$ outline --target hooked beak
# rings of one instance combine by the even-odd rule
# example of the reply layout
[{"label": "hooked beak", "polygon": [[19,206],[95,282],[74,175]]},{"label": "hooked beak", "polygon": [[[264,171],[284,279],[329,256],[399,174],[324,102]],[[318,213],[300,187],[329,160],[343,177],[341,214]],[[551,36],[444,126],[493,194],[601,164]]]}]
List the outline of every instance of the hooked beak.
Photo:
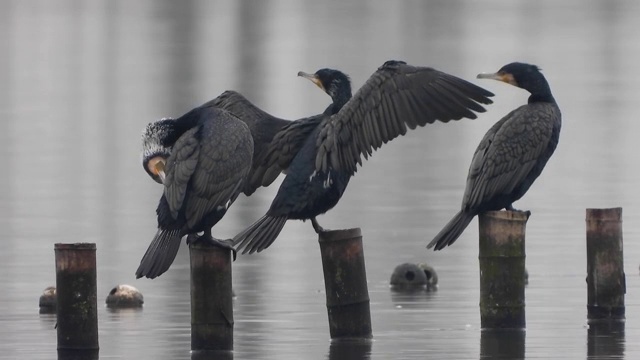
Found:
[{"label": "hooked beak", "polygon": [[517,84],[512,74],[504,72],[499,72],[497,73],[482,73],[477,75],[477,79],[491,79],[504,82],[512,85],[517,86]]},{"label": "hooked beak", "polygon": [[164,184],[166,176],[164,169],[165,167],[165,162],[164,160],[160,160],[154,165],[154,169],[161,180],[163,184]]},{"label": "hooked beak", "polygon": [[305,78],[311,81],[317,86],[324,91],[325,91],[324,87],[321,82],[317,75],[313,74],[306,73],[302,71],[299,71],[297,75],[301,77]]}]

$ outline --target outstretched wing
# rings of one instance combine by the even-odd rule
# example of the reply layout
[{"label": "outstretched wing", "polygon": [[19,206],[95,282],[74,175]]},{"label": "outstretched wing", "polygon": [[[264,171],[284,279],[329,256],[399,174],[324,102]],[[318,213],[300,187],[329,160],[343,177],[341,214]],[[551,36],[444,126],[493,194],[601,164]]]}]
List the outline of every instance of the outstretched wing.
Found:
[{"label": "outstretched wing", "polygon": [[243,186],[243,192],[248,196],[261,186],[267,186],[271,184],[283,169],[275,169],[269,173],[270,179],[268,180],[264,179],[265,171],[264,163],[267,162],[267,153],[275,135],[285,126],[291,123],[290,121],[278,118],[273,116],[254,105],[242,95],[234,91],[225,91],[219,96],[203,105],[206,107],[214,107],[223,109],[229,112],[245,123],[249,129],[254,142],[254,147],[251,174],[248,180]]},{"label": "outstretched wing", "polygon": [[406,133],[407,127],[411,129],[438,121],[446,122],[463,118],[476,119],[474,112],[486,111],[480,104],[491,104],[491,92],[459,78],[428,67],[415,67],[399,61],[388,61],[376,71],[346,105],[336,114],[323,123],[317,141],[316,170],[323,171],[338,169],[351,175],[357,171],[357,164],[362,164],[362,155],[366,159],[376,149],[386,142]]},{"label": "outstretched wing", "polygon": [[508,114],[493,126],[484,136],[475,152],[470,166],[465,193],[463,199],[463,209],[472,209],[477,208],[483,203],[499,196],[511,194],[517,186],[522,186],[547,149],[553,132],[553,122],[540,120],[547,116],[555,116],[543,110],[534,112],[530,106],[524,105]]}]

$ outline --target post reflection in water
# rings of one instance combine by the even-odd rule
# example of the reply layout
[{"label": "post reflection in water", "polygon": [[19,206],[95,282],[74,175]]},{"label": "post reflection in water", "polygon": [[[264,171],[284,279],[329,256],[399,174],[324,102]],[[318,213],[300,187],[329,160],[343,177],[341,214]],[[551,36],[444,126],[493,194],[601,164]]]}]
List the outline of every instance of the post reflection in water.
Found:
[{"label": "post reflection in water", "polygon": [[625,346],[625,321],[593,321],[589,323],[588,333],[587,359],[620,359],[624,358]]},{"label": "post reflection in water", "polygon": [[332,340],[329,349],[328,360],[366,360],[370,359],[372,344],[372,339],[341,339],[339,340]]},{"label": "post reflection in water", "polygon": [[495,329],[487,330],[481,330],[480,351],[480,359],[508,359],[512,360],[523,359],[525,358],[525,345],[526,331],[518,329]]},{"label": "post reflection in water", "polygon": [[233,351],[209,351],[203,350],[205,351],[191,351],[191,360],[233,360],[234,356]]},{"label": "post reflection in water", "polygon": [[58,350],[58,360],[99,360],[99,350]]}]

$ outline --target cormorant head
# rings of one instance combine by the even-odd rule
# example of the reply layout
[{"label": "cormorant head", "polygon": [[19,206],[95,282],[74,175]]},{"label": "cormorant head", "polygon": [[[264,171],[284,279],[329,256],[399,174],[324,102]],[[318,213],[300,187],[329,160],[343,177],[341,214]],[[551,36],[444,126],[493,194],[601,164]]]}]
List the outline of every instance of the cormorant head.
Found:
[{"label": "cormorant head", "polygon": [[141,155],[143,167],[152,179],[161,184],[163,183],[165,175],[164,170],[165,165],[171,153],[171,147],[166,144],[171,140],[175,123],[175,119],[165,118],[149,123],[146,127],[142,135],[142,141],[143,147]]},{"label": "cormorant head", "polygon": [[482,73],[477,75],[477,79],[492,79],[504,82],[527,90],[533,94],[538,91],[548,89],[548,85],[538,66],[524,63],[514,62],[503,66],[497,73]]},{"label": "cormorant head", "polygon": [[309,74],[301,71],[297,75],[306,78],[307,78],[328,94],[334,102],[347,101],[351,98],[351,83],[349,77],[340,71],[332,69],[325,68],[317,71],[313,74]]}]

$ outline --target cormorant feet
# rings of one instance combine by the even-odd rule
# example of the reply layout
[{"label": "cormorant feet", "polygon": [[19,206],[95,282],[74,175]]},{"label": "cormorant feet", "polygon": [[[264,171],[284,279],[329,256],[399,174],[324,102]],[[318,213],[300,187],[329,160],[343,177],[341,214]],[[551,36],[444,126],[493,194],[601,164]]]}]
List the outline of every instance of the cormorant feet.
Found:
[{"label": "cormorant feet", "polygon": [[331,231],[320,226],[315,217],[314,217],[310,219],[313,227],[316,233],[319,234],[324,232]]},{"label": "cormorant feet", "polygon": [[516,209],[511,205],[513,204],[509,204],[506,208],[505,206],[505,210],[510,211],[521,212],[526,214],[527,218],[529,218],[531,214],[531,211],[528,210],[526,211]]},{"label": "cormorant feet", "polygon": [[226,249],[232,250],[233,259],[235,262],[237,255],[237,250],[233,247],[233,243],[231,239],[218,239],[214,238],[210,235],[206,234],[199,236],[195,234],[188,234],[186,241],[188,245],[196,244],[196,243],[219,247]]}]

